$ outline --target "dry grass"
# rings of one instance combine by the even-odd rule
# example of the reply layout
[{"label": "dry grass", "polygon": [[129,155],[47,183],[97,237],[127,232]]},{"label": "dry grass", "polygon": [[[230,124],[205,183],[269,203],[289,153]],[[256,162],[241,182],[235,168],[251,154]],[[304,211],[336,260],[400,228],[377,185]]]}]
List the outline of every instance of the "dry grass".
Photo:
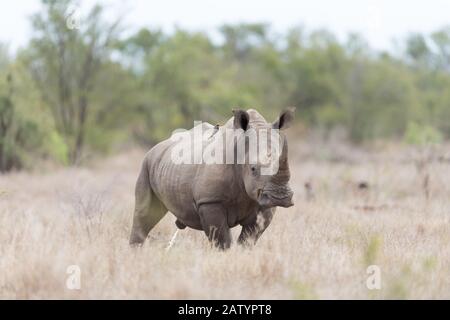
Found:
[{"label": "dry grass", "polygon": [[[344,157],[351,152],[345,149],[340,161],[331,161],[329,155],[339,154],[338,150],[326,149],[306,150],[300,146],[297,152],[291,147],[292,186],[295,192],[296,205],[288,209],[279,209],[270,227],[254,249],[243,249],[235,245],[228,252],[221,252],[209,247],[203,234],[193,230],[183,230],[170,251],[166,252],[165,247],[176,229],[170,214],[154,229],[144,247],[134,250],[127,246],[133,205],[133,189],[143,152],[135,151],[83,169],[63,169],[38,173],[16,173],[0,176],[0,298],[102,298],[171,298],[247,298],[254,299],[329,298],[333,299],[350,298],[450,298],[450,164],[435,162],[427,167],[429,200],[424,193],[422,179],[406,151],[400,155],[388,149],[382,153],[353,152],[354,157]],[[366,267],[371,264],[377,264],[382,270],[382,290],[368,290],[366,286]],[[81,269],[81,290],[66,289],[66,270],[69,265],[78,265]]]}]

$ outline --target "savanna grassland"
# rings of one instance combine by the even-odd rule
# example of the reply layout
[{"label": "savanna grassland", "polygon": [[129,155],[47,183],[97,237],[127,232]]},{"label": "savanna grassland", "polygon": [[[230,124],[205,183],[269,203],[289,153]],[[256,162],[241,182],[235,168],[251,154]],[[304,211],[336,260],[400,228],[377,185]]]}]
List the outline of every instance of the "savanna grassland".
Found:
[{"label": "savanna grassland", "polygon": [[[19,172],[0,175],[0,298],[38,299],[43,298],[106,299],[110,298],[215,299],[221,298],[244,299],[340,299],[347,298],[368,299],[391,298],[450,298],[450,169],[448,147],[434,150],[432,160],[406,147],[386,145],[365,150],[330,144],[318,147],[315,143],[299,144],[294,140],[290,149],[291,184],[295,194],[295,206],[288,209],[279,209],[271,225],[254,248],[247,250],[234,244],[229,251],[222,252],[210,247],[203,233],[192,230],[182,230],[170,250],[165,249],[176,229],[173,218],[169,213],[152,232],[143,248],[133,249],[127,245],[134,202],[133,189],[144,151],[135,150],[78,168],[45,169],[33,172]],[[381,272],[381,290],[369,290],[366,286],[368,265],[378,265]],[[69,265],[79,265],[81,272],[81,290],[69,290],[66,286]],[[240,228],[235,228],[233,232],[235,240]]]}]

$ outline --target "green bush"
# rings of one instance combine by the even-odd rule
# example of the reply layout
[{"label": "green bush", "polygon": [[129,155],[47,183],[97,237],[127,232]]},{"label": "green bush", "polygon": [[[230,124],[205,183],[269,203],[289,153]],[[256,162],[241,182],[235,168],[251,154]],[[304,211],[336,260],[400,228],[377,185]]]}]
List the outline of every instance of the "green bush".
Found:
[{"label": "green bush", "polygon": [[429,125],[422,125],[415,122],[409,122],[404,138],[406,142],[413,145],[422,146],[438,144],[443,141],[443,135],[436,129]]}]

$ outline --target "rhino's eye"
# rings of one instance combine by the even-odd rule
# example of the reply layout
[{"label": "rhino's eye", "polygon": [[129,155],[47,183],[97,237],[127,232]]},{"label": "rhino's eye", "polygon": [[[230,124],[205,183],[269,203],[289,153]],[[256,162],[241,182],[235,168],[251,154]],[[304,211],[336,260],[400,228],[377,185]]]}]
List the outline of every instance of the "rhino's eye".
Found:
[{"label": "rhino's eye", "polygon": [[258,168],[255,166],[251,166],[251,170],[252,174],[256,176],[258,173]]}]

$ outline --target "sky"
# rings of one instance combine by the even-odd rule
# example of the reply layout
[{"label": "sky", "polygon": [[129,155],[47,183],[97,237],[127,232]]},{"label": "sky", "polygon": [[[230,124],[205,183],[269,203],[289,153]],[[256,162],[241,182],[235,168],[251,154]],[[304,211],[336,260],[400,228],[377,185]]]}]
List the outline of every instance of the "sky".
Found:
[{"label": "sky", "polygon": [[[217,27],[226,23],[240,23],[263,22],[268,23],[277,31],[282,32],[294,26],[304,26],[308,30],[326,28],[343,40],[349,32],[356,32],[364,36],[375,50],[393,50],[394,40],[401,40],[410,32],[429,33],[444,26],[450,26],[450,0],[444,0],[320,0],[178,0],[98,0],[107,6],[110,18],[125,14],[124,22],[130,32],[144,26],[161,28],[169,32],[176,26],[198,31],[204,31],[213,34]],[[32,33],[28,17],[40,8],[40,0],[16,0],[3,3],[0,15],[0,43],[6,43],[12,51],[26,45]],[[81,1],[81,11],[86,10],[94,1]]]}]

